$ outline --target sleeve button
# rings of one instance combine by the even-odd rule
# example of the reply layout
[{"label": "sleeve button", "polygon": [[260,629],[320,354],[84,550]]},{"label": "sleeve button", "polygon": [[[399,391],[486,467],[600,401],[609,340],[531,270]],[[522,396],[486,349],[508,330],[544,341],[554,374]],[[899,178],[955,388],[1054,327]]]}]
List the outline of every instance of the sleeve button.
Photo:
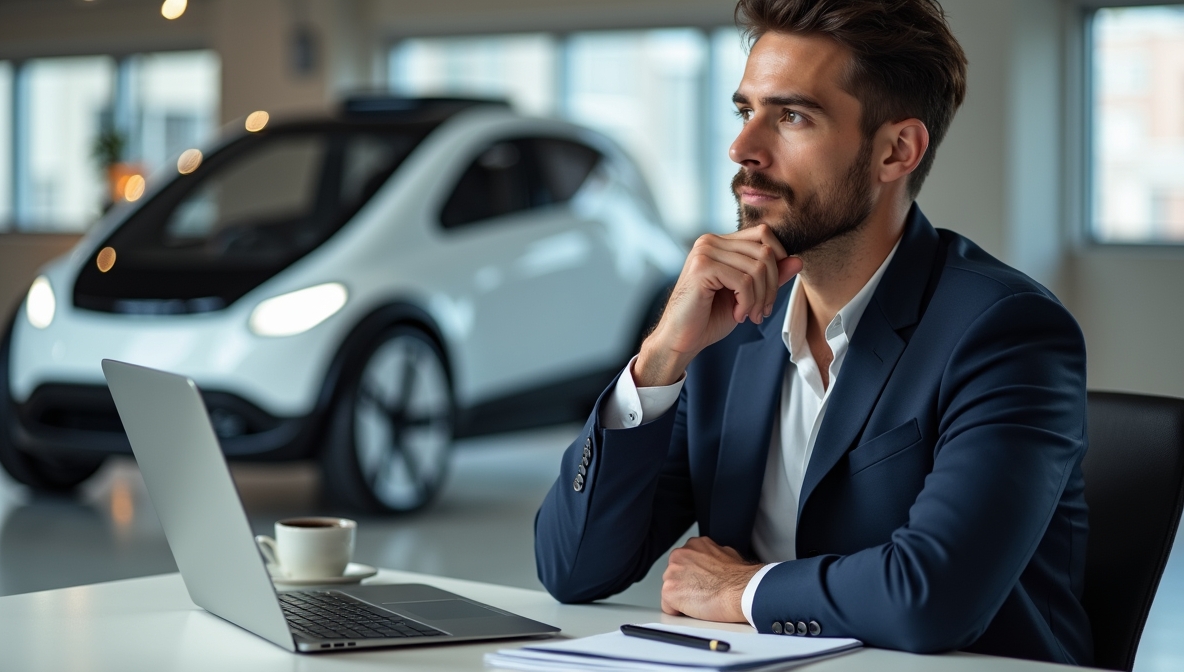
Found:
[{"label": "sleeve button", "polygon": [[582,464],[578,466],[578,472],[581,477],[586,475],[587,471],[586,472],[586,467]]},{"label": "sleeve button", "polygon": [[590,436],[588,439],[587,437],[584,446],[585,450],[590,450],[592,445],[592,442]]},{"label": "sleeve button", "polygon": [[808,631],[806,623],[803,621],[799,621],[796,625],[796,631],[798,635],[802,636],[806,635]]},{"label": "sleeve button", "polygon": [[814,636],[818,636],[821,632],[821,628],[820,624],[816,621],[811,620],[808,624],[808,631],[809,635]]},{"label": "sleeve button", "polygon": [[782,622],[774,621],[771,626],[772,633],[777,634],[782,634],[783,630]]},{"label": "sleeve button", "polygon": [[573,489],[577,492],[581,492],[584,486],[584,477],[581,475],[577,475],[573,483]]}]

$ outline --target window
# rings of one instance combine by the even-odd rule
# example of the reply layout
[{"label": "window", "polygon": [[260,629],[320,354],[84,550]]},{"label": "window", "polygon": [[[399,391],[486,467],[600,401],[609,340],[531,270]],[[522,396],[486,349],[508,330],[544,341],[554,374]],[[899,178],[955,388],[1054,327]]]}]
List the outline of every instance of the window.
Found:
[{"label": "window", "polygon": [[81,57],[74,58],[35,59],[24,64],[18,74],[17,91],[20,122],[16,135],[25,146],[17,155],[21,160],[17,167],[16,220],[23,228],[37,230],[82,230],[101,213],[105,196],[105,176],[93,157],[95,144],[102,126],[104,113],[111,108],[116,63],[108,57]]},{"label": "window", "polygon": [[559,56],[556,40],[548,35],[515,35],[451,38],[410,39],[400,42],[390,53],[388,68],[392,90],[400,94],[416,96],[449,95],[457,94],[507,100],[524,113],[548,116],[556,112],[556,81]]},{"label": "window", "polygon": [[389,71],[391,90],[404,95],[460,95],[506,98],[522,113],[564,117],[604,133],[621,145],[638,164],[666,222],[677,234],[690,237],[704,230],[732,230],[736,223],[735,204],[728,185],[735,169],[726,152],[740,126],[730,100],[742,72],[745,56],[741,39],[734,27],[710,31],[674,28],[654,30],[578,32],[566,35],[498,35],[474,37],[419,38],[402,41],[391,50]]},{"label": "window", "polygon": [[534,138],[501,141],[486,149],[464,172],[441,211],[441,224],[446,228],[453,228],[530,209],[565,202],[572,198],[599,161],[601,155],[588,147],[562,139]]},{"label": "window", "polygon": [[13,108],[11,95],[13,91],[13,69],[9,62],[0,62],[0,232],[12,228],[13,215],[12,208],[12,144],[13,134],[11,113]]},{"label": "window", "polygon": [[102,244],[116,249],[117,263],[103,274],[95,264],[86,264],[76,283],[74,301],[78,307],[111,312],[162,314],[203,312],[221,309],[326,241],[375,193],[431,128],[414,126],[403,132],[351,127],[347,130],[300,130],[247,136],[207,158],[197,170],[172,182]]},{"label": "window", "polygon": [[1094,239],[1108,243],[1184,243],[1184,5],[1113,8],[1097,10],[1091,23],[1092,63],[1092,129],[1091,222]]},{"label": "window", "polygon": [[213,51],[195,51],[132,55],[118,61],[106,56],[33,59],[15,67],[0,63],[0,226],[36,231],[83,231],[109,207],[113,197],[112,186],[119,174],[148,174],[170,166],[182,150],[203,144],[216,130],[218,114],[219,62]]},{"label": "window", "polygon": [[182,151],[200,145],[213,135],[217,125],[220,81],[220,61],[212,50],[135,55],[121,63],[119,92],[123,100],[116,100],[115,116],[125,117],[114,121],[117,127],[123,127],[128,138],[125,159],[141,165],[150,174],[173,163]]}]

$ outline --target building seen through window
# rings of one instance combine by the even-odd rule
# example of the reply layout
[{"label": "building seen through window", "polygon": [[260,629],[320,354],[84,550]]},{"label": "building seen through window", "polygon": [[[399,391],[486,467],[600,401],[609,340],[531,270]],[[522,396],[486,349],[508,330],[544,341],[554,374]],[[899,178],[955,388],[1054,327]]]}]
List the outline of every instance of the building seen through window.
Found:
[{"label": "building seen through window", "polygon": [[12,221],[12,189],[13,185],[12,164],[12,143],[13,139],[12,116],[12,100],[13,84],[11,63],[0,61],[0,231],[7,229]]},{"label": "building seen through window", "polygon": [[1098,242],[1127,243],[1184,243],[1184,5],[1099,9],[1092,23],[1093,124],[1092,137],[1092,232]]},{"label": "building seen through window", "polygon": [[389,71],[391,90],[404,95],[455,95],[503,98],[526,114],[561,117],[607,134],[638,162],[666,222],[679,234],[687,238],[705,230],[729,230],[735,227],[735,204],[727,186],[736,167],[727,159],[727,149],[739,128],[730,98],[742,74],[744,59],[741,39],[734,27],[712,31],[674,28],[649,30],[579,32],[561,36],[542,34],[406,39],[391,50]]},{"label": "building seen through window", "polygon": [[83,232],[120,195],[112,191],[121,175],[125,182],[133,175],[147,176],[175,161],[180,152],[205,142],[215,131],[218,116],[219,60],[212,51],[133,55],[119,60],[105,56],[34,59],[0,68],[0,129],[5,129],[0,146],[0,227],[25,231]]}]

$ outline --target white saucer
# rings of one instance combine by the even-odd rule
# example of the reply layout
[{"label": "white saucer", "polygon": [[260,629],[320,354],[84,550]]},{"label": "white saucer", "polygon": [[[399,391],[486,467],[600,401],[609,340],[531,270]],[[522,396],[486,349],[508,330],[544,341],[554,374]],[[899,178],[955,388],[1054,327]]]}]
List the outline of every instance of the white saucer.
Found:
[{"label": "white saucer", "polygon": [[294,579],[283,576],[275,565],[268,564],[267,568],[274,583],[278,585],[295,586],[330,585],[337,585],[358,583],[364,579],[374,576],[378,573],[377,569],[368,565],[350,562],[342,576]]}]

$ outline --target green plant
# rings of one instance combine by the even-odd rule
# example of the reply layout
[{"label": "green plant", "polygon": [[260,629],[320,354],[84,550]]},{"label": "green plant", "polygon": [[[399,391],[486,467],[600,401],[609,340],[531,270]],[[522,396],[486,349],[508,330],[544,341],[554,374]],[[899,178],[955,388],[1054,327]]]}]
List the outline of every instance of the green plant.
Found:
[{"label": "green plant", "polygon": [[127,141],[126,137],[116,129],[109,127],[101,131],[95,139],[92,150],[93,156],[102,168],[106,169],[122,160]]}]

